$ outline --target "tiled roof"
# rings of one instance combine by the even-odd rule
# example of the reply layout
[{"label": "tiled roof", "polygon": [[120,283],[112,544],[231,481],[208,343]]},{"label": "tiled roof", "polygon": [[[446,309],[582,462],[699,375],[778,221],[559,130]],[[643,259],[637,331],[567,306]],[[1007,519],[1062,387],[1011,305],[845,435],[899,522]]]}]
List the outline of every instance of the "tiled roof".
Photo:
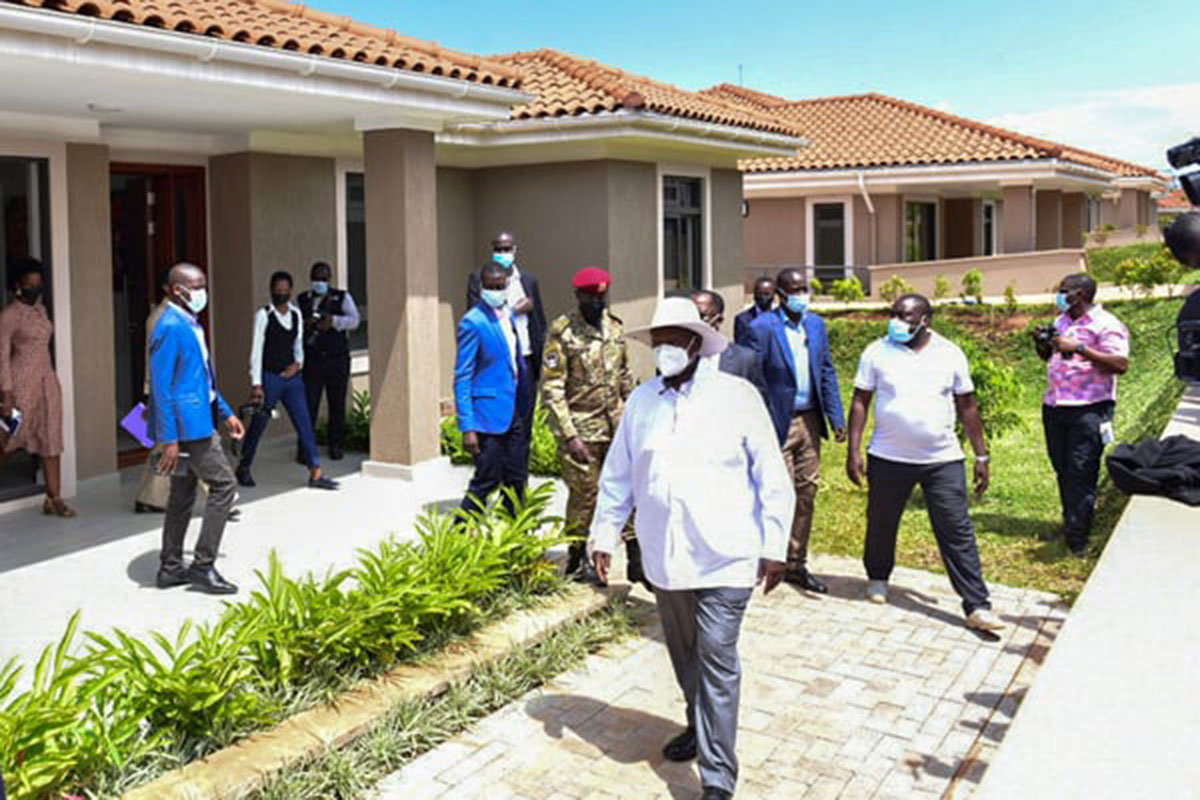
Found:
[{"label": "tiled roof", "polygon": [[1157,197],[1157,207],[1160,212],[1181,212],[1190,211],[1194,208],[1182,189],[1174,189]]},{"label": "tiled roof", "polygon": [[519,86],[519,76],[513,69],[478,56],[444,49],[435,43],[420,40],[285,0],[0,0],[6,2],[220,39],[458,79],[513,88]]},{"label": "tiled roof", "polygon": [[726,99],[796,126],[811,143],[792,157],[764,158],[743,162],[746,171],[798,170],[959,163],[986,161],[1057,158],[1131,177],[1161,177],[1151,168],[995,127],[913,103],[875,93],[794,101],[724,83],[701,92],[705,97]]},{"label": "tiled roof", "polygon": [[522,76],[521,89],[535,95],[535,101],[514,108],[513,119],[526,119],[582,115],[620,110],[642,110],[718,124],[747,128],[793,136],[801,135],[791,123],[719,96],[705,95],[550,49],[495,56],[495,60],[518,69]]}]

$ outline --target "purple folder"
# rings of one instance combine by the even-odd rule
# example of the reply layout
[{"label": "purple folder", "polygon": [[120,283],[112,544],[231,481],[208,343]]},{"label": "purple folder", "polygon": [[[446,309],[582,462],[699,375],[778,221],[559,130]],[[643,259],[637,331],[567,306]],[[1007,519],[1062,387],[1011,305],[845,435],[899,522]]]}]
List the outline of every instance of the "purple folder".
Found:
[{"label": "purple folder", "polygon": [[149,425],[146,418],[147,412],[144,403],[138,403],[120,423],[121,427],[146,448],[154,447],[154,441],[150,434]]}]

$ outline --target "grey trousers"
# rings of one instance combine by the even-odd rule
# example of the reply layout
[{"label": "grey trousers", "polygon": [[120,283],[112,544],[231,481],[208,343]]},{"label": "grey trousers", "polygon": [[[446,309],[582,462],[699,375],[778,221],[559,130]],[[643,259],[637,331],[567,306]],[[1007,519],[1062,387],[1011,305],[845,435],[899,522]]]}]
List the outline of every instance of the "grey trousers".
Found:
[{"label": "grey trousers", "polygon": [[214,434],[210,439],[180,442],[180,450],[189,456],[189,471],[185,477],[173,477],[164,522],[160,560],[162,568],[177,568],[183,564],[183,543],[190,521],[196,497],[198,480],[202,480],[210,487],[199,538],[195,547],[193,565],[199,567],[211,566],[215,562],[225,527],[235,499],[236,485],[233,472],[221,446],[220,437]]},{"label": "grey trousers", "polygon": [[686,700],[688,725],[696,731],[699,771],[702,785],[733,792],[737,781],[738,764],[735,750],[739,708],[741,669],[737,646],[742,621],[753,588],[722,587],[705,589],[672,591],[655,589],[658,610],[675,675]]}]

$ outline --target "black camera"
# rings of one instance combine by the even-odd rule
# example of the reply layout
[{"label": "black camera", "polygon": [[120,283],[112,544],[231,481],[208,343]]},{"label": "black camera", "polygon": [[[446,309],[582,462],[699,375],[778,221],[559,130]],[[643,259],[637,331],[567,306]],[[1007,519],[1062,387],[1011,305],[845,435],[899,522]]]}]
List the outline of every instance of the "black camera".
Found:
[{"label": "black camera", "polygon": [[1179,351],[1175,353],[1174,364],[1176,377],[1182,380],[1200,381],[1200,320],[1181,319],[1176,322],[1178,338]]},{"label": "black camera", "polygon": [[1039,345],[1052,345],[1055,339],[1059,338],[1059,333],[1054,324],[1047,324],[1049,325],[1039,326],[1033,332],[1035,340]]},{"label": "black camera", "polygon": [[[1192,165],[1200,164],[1200,136],[1170,148],[1166,152],[1167,159],[1174,170],[1180,170]],[[1177,175],[1177,178],[1189,201],[1194,206],[1200,205],[1200,170]]]}]

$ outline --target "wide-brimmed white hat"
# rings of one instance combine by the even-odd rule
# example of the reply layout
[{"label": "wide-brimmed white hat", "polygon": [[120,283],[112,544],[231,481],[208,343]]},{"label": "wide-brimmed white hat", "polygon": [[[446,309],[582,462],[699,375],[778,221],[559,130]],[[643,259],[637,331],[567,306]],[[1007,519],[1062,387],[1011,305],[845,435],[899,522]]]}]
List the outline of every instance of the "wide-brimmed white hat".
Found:
[{"label": "wide-brimmed white hat", "polygon": [[729,345],[726,337],[701,320],[697,307],[689,297],[668,297],[660,301],[649,325],[628,331],[627,335],[633,339],[651,345],[651,332],[656,329],[674,327],[686,329],[699,335],[702,340],[700,356],[709,356],[721,353]]}]

